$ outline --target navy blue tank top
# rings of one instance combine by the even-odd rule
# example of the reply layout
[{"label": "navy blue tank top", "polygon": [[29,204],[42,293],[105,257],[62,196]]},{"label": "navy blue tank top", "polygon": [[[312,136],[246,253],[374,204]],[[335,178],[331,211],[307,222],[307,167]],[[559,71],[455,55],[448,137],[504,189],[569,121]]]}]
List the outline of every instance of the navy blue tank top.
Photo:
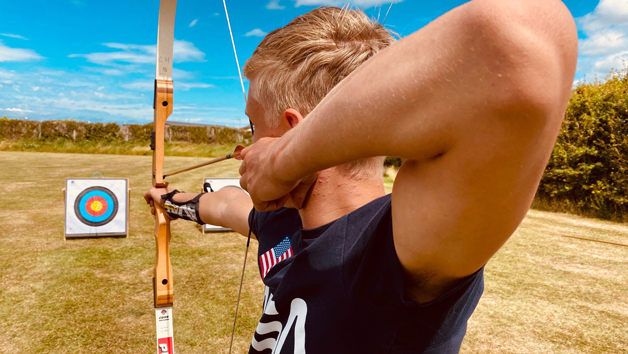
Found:
[{"label": "navy blue tank top", "polygon": [[325,353],[457,353],[466,332],[467,321],[476,307],[483,291],[483,268],[459,282],[457,286],[441,296],[427,303],[418,303],[404,298],[403,271],[396,254],[393,241],[390,195],[386,195],[326,225],[313,229],[303,229],[297,209],[282,209],[271,212],[251,212],[249,223],[259,242],[258,262],[260,273],[266,286],[262,314],[249,350],[250,354]]}]

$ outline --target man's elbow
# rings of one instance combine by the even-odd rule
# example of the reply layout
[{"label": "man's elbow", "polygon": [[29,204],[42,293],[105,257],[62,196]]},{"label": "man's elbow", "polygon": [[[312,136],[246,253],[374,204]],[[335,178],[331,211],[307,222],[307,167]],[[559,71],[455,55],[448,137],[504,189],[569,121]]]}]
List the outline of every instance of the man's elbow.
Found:
[{"label": "man's elbow", "polygon": [[488,52],[486,56],[489,70],[493,75],[491,84],[498,87],[499,94],[506,105],[517,104],[531,107],[535,107],[535,111],[544,112],[541,116],[562,118],[569,97],[577,63],[577,30],[573,19],[569,11],[560,0],[477,0],[471,3],[470,20],[481,35]]}]

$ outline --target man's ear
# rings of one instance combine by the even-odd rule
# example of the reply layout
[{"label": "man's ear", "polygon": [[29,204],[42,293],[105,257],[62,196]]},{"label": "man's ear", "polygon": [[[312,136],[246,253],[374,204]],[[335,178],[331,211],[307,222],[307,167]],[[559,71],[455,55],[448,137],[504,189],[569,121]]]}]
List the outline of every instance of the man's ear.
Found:
[{"label": "man's ear", "polygon": [[302,115],[295,109],[291,108],[288,108],[284,113],[284,123],[286,123],[290,128],[294,128],[295,127],[304,119]]}]

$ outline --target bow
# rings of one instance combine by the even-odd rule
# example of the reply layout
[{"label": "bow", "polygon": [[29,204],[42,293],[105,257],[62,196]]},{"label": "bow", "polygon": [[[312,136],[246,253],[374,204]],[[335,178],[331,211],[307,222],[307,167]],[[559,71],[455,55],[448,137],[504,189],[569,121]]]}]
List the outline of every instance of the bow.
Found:
[{"label": "bow", "polygon": [[[165,124],[173,109],[173,94],[172,65],[176,4],[177,0],[161,0],[160,3],[157,44],[156,74],[154,96],[154,124],[151,136],[151,147],[153,151],[152,174],[152,186],[164,189],[168,184],[163,177],[164,141]],[[170,260],[169,249],[171,235],[169,219],[165,215],[165,211],[155,202],[155,222],[156,258],[153,282],[158,354],[174,354],[173,339],[172,310],[174,293],[173,289],[172,268]]]},{"label": "bow", "polygon": [[[156,74],[154,96],[154,124],[151,136],[151,148],[153,152],[152,177],[152,186],[165,189],[168,185],[164,180],[166,176],[163,172],[165,125],[167,119],[173,111],[173,97],[172,65],[174,37],[174,28],[177,0],[160,0],[157,46]],[[156,258],[153,282],[158,354],[174,354],[173,339],[173,327],[172,310],[174,293],[169,248],[171,235],[169,219],[165,215],[165,210],[155,203],[155,221]],[[246,94],[240,69],[225,0],[223,0],[224,8],[243,94],[246,102]],[[238,158],[243,147],[239,145],[233,153],[196,166],[168,174],[172,175],[209,164],[232,158]],[[250,238],[249,232],[240,287],[236,309],[229,353],[231,353],[240,297]]]}]

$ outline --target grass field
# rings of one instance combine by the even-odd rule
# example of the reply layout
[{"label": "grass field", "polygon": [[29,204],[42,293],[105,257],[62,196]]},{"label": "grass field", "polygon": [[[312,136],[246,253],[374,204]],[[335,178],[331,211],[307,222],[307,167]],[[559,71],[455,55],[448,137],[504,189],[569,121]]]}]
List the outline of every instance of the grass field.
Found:
[{"label": "grass field", "polygon": [[[140,195],[150,186],[151,157],[106,155],[0,152],[0,317],[3,323],[0,333],[0,353],[153,353],[155,341],[151,278],[154,259],[153,221]],[[628,226],[561,214],[530,211],[517,232],[487,265],[485,293],[470,322],[461,353],[623,353],[628,351],[628,248],[566,238],[562,234],[628,244]],[[187,222],[175,222],[173,228],[171,255],[174,271],[175,302],[174,311],[175,346],[178,353],[227,353],[246,238],[233,233],[202,234],[196,226]],[[108,177],[130,178],[131,194],[130,235],[125,239],[106,238],[63,241],[63,189],[66,177],[90,177],[96,170]],[[252,242],[244,285],[236,338],[236,353],[245,352],[261,311],[263,288],[255,264],[256,244]],[[238,162],[231,161],[173,177],[170,184],[181,190],[199,191],[203,177],[221,177],[230,172],[237,173]],[[169,170],[201,162],[203,158],[173,157],[166,161]]]}]

